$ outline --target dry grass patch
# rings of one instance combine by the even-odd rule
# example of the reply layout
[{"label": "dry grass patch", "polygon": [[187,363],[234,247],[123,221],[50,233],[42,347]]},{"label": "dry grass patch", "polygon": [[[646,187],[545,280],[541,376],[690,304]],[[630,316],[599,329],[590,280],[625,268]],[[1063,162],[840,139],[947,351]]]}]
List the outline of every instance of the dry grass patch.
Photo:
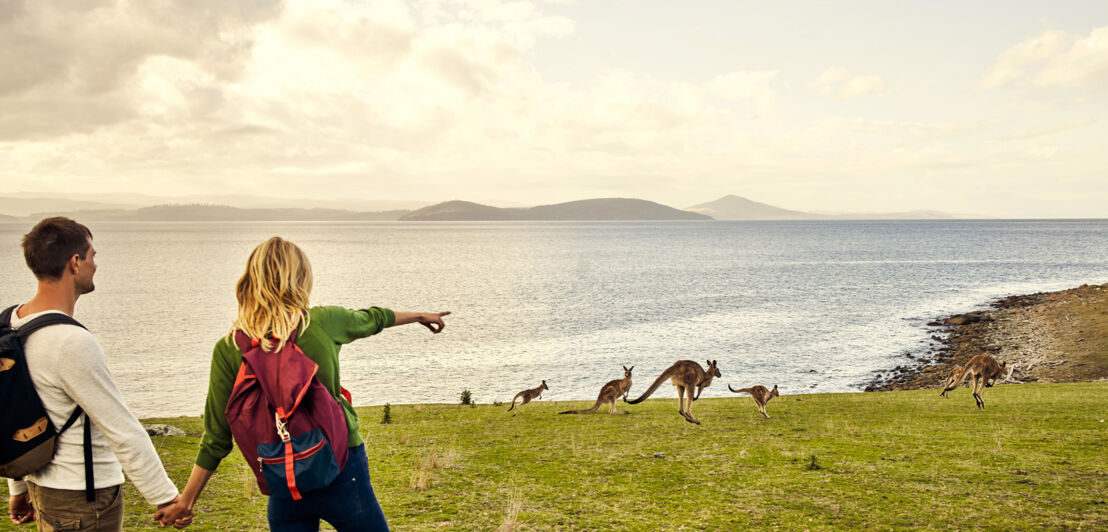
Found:
[{"label": "dry grass patch", "polygon": [[504,517],[497,529],[498,532],[518,532],[521,528],[522,524],[519,515],[523,507],[523,496],[518,490],[513,492],[509,495],[504,514]]}]

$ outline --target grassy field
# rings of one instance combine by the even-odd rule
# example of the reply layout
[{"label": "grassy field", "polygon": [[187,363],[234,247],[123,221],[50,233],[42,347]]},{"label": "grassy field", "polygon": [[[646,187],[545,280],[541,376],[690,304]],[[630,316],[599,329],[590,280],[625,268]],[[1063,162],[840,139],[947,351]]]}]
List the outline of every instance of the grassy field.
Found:
[{"label": "grassy field", "polygon": [[[761,526],[789,529],[896,528],[951,529],[1108,529],[1108,383],[1000,385],[984,392],[987,410],[977,410],[968,389],[960,388],[944,401],[932,390],[898,392],[782,396],[769,403],[770,420],[759,416],[750,398],[703,399],[694,404],[701,426],[686,423],[676,412],[676,399],[651,400],[637,406],[620,405],[629,415],[554,415],[562,409],[587,407],[586,402],[531,403],[513,418],[503,406],[420,405],[391,407],[393,424],[381,425],[382,407],[360,409],[374,486],[394,530],[735,530]],[[195,530],[265,530],[265,497],[258,495],[237,451],[220,468],[198,506]],[[154,438],[172,478],[182,487],[190,469],[200,428],[198,418],[149,419],[185,428],[188,438]],[[152,512],[128,483],[126,530],[153,529]]]}]

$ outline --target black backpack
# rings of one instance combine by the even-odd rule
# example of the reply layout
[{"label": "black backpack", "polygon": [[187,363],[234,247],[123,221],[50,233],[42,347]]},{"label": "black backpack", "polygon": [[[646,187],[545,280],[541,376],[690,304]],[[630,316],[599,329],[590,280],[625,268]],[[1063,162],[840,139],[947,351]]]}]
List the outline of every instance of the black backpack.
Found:
[{"label": "black backpack", "polygon": [[[32,320],[16,330],[11,328],[11,317],[16,307],[12,306],[0,313],[0,402],[5,412],[0,419],[0,476],[18,479],[50,463],[56,450],[57,437],[71,426],[84,412],[79,405],[59,431],[50,420],[33,384],[26,362],[23,345],[27,337],[39,329],[55,324],[71,324],[85,328],[82,324],[65,314],[49,313]],[[90,420],[85,414],[84,437],[84,453],[86,484],[86,499],[91,502],[95,499],[92,466]]]}]

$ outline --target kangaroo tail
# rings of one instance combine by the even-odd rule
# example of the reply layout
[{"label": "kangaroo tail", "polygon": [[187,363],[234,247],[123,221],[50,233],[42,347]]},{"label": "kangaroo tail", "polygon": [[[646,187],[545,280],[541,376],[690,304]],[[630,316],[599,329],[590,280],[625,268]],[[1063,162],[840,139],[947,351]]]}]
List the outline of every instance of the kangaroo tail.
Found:
[{"label": "kangaroo tail", "polygon": [[743,388],[739,389],[735,389],[728,385],[729,390],[735,393],[751,393],[753,387]]},{"label": "kangaroo tail", "polygon": [[639,398],[632,400],[628,400],[625,395],[624,401],[629,404],[636,404],[641,402],[647,398],[668,378],[672,375],[673,368],[672,365],[669,369],[668,367]]},{"label": "kangaroo tail", "polygon": [[[956,378],[958,384],[956,385],[958,386],[962,385],[973,373],[967,365],[962,371],[961,375]],[[974,379],[976,383],[976,375],[973,375]]]},{"label": "kangaroo tail", "polygon": [[516,395],[515,397],[513,397],[512,403],[509,409],[507,410],[509,411],[513,410],[515,405],[516,400],[520,397],[521,393]]},{"label": "kangaroo tail", "polygon": [[595,413],[599,408],[602,404],[602,398],[598,397],[595,404],[590,409],[575,410],[559,412],[559,414],[588,414]]},{"label": "kangaroo tail", "polygon": [[948,377],[944,384],[943,390],[940,395],[945,396],[946,393],[960,386],[962,382],[964,382],[966,374],[968,373],[965,368],[958,368],[954,373],[954,374]]}]

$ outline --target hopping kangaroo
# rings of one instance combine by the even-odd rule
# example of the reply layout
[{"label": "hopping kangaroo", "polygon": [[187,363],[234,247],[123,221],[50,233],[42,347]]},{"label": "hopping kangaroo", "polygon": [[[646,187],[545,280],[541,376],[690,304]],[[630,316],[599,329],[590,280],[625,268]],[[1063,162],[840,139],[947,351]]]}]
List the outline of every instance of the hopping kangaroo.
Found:
[{"label": "hopping kangaroo", "polygon": [[1005,372],[1006,363],[999,363],[991,356],[982,354],[974,356],[965,366],[961,375],[956,384],[950,384],[942,391],[945,393],[955,388],[972,375],[974,383],[973,395],[977,404],[978,408],[984,409],[984,401],[980,394],[984,387],[991,387],[993,382]]},{"label": "hopping kangaroo", "polygon": [[[522,398],[522,402],[520,403],[520,407],[528,403],[533,399],[540,398],[543,391],[549,389],[544,379],[539,387],[521,391],[514,396],[509,411],[514,410],[516,400]],[[517,409],[513,416],[519,411]]]},{"label": "hopping kangaroo", "polygon": [[[721,377],[716,361],[707,361],[708,366],[706,371],[696,362],[689,360],[681,360],[666,369],[640,397],[634,400],[623,400],[630,404],[637,404],[648,398],[667,378],[677,388],[679,402],[679,412],[689,423],[701,424],[691,413],[691,403],[699,398],[701,391],[710,385],[714,377]],[[687,395],[688,401],[684,400]]]},{"label": "hopping kangaroo", "polygon": [[616,400],[622,396],[625,398],[631,386],[632,380],[631,376],[634,365],[630,368],[623,366],[625,374],[624,378],[610,381],[603,386],[594,405],[589,409],[565,411],[558,414],[589,414],[594,413],[604,404],[610,404],[610,414],[625,414],[628,412],[616,410]]},{"label": "hopping kangaroo", "polygon": [[773,398],[779,395],[777,384],[770,391],[766,387],[759,385],[747,388],[735,389],[728,385],[729,390],[735,393],[749,393],[753,399],[757,406],[759,411],[764,417],[769,418],[765,408],[766,404]]}]

